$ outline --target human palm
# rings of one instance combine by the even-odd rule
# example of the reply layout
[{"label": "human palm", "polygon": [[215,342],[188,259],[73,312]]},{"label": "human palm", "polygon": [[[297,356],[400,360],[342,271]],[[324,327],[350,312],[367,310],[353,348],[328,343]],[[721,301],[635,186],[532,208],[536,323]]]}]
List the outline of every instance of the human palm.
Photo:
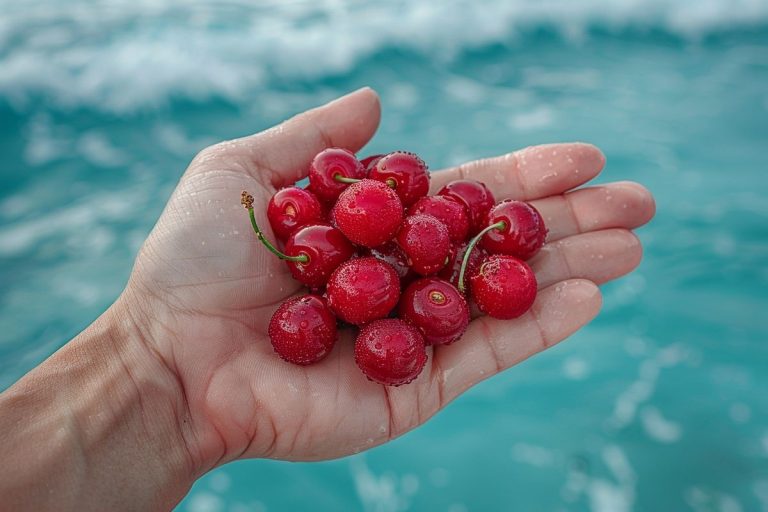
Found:
[{"label": "human palm", "polygon": [[474,318],[463,338],[455,344],[431,348],[427,367],[413,383],[393,389],[368,381],[353,362],[353,332],[343,328],[334,350],[320,363],[302,368],[282,361],[273,352],[266,332],[270,317],[281,301],[302,290],[282,262],[261,247],[238,200],[243,189],[254,195],[256,218],[266,228],[265,206],[274,191],[305,176],[309,162],[317,152],[332,145],[358,151],[375,132],[379,119],[379,100],[371,90],[365,89],[300,115],[269,131],[207,148],[191,163],[139,256],[124,299],[152,347],[178,380],[178,398],[186,412],[180,419],[188,447],[200,472],[241,457],[266,457],[294,460],[315,460],[339,457],[381,444],[421,424],[467,388],[564,339],[594,317],[601,303],[597,284],[630,272],[639,262],[642,249],[630,230],[647,222],[655,212],[651,195],[638,184],[622,183],[572,190],[599,174],[604,158],[594,147],[583,144],[546,145],[433,173],[432,192],[452,179],[467,177],[487,182],[498,199],[513,198],[532,201],[543,215],[550,230],[546,246],[531,262],[541,289],[532,310],[517,320],[503,321],[485,317]]}]

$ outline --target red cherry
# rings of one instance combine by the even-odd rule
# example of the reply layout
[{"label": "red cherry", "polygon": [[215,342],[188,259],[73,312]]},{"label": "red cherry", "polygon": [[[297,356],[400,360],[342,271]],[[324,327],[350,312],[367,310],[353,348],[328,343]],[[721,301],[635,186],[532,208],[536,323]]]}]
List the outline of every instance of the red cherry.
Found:
[{"label": "red cherry", "polygon": [[405,286],[416,278],[417,274],[412,270],[408,264],[408,260],[407,256],[396,242],[392,241],[375,248],[367,249],[363,254],[367,256],[372,256],[389,264],[394,268],[400,278],[401,287]]},{"label": "red cherry", "polygon": [[267,216],[273,231],[278,239],[285,241],[297,228],[320,222],[324,219],[322,206],[313,193],[299,187],[291,186],[282,189],[276,192],[269,201],[267,209]]},{"label": "red cherry", "polygon": [[477,273],[471,275],[469,279],[473,298],[482,312],[492,317],[502,319],[512,319],[520,316],[530,309],[536,297],[537,291],[537,282],[534,274],[530,267],[523,261],[509,255],[492,255],[484,261]]},{"label": "red cherry", "polygon": [[356,180],[365,177],[365,169],[352,152],[342,148],[327,148],[316,155],[309,167],[309,178],[311,189],[321,200],[330,202],[335,200],[348,185],[348,179]]},{"label": "red cherry", "polygon": [[[310,288],[318,288],[324,286],[333,272],[340,265],[351,258],[354,253],[354,247],[338,229],[325,225],[313,225],[304,227],[293,233],[286,244],[284,254],[295,260],[286,259],[286,263],[293,277]],[[305,254],[305,261],[294,259]]]},{"label": "red cherry", "polygon": [[498,225],[503,222],[498,229],[489,230],[481,240],[481,245],[491,253],[508,254],[526,260],[530,258],[537,253],[544,243],[547,232],[544,222],[540,214],[534,207],[527,203],[513,200],[505,200],[495,205],[488,213],[486,225]]},{"label": "red cherry", "polygon": [[408,207],[421,197],[426,196],[429,190],[430,179],[426,165],[418,156],[413,153],[401,151],[397,151],[388,154],[379,159],[369,173],[369,178],[386,183],[396,191],[404,206]]},{"label": "red cherry", "polygon": [[427,360],[427,356],[423,337],[416,328],[399,319],[382,319],[374,321],[362,328],[355,342],[354,354],[357,365],[370,380],[386,385],[397,386],[411,382],[422,372]]},{"label": "red cherry", "polygon": [[375,154],[365,158],[360,161],[366,171],[366,176],[367,176],[379,160],[386,155],[380,154]]},{"label": "red cherry", "polygon": [[[441,278],[448,281],[459,289],[459,278],[462,264],[469,242],[464,242],[454,246],[451,251],[451,255],[448,264],[437,274]],[[470,254],[467,264],[465,278],[474,274],[479,268],[481,264],[489,254],[481,247],[475,247]]]},{"label": "red cherry", "polygon": [[392,266],[373,257],[364,257],[349,260],[338,267],[333,273],[328,281],[326,291],[330,307],[343,321],[357,325],[361,325],[376,319],[386,317],[397,304],[400,293],[399,277]]},{"label": "red cherry", "polygon": [[484,227],[487,213],[496,201],[490,190],[482,183],[475,180],[464,179],[450,182],[438,191],[438,195],[452,197],[463,203],[467,208],[469,214],[470,224],[470,235],[474,235]]},{"label": "red cherry", "polygon": [[456,243],[463,242],[467,237],[469,230],[469,220],[467,209],[463,203],[456,199],[450,196],[427,196],[419,199],[412,205],[408,211],[409,215],[420,214],[418,213],[431,215],[444,223],[448,230],[451,241]]},{"label": "red cherry", "polygon": [[399,308],[399,317],[418,328],[423,335],[426,343],[434,345],[451,343],[459,339],[467,328],[470,318],[469,308],[466,300],[456,287],[444,280],[433,277],[426,277],[411,283],[402,295]]},{"label": "red cherry", "polygon": [[299,297],[295,297],[283,302],[273,315],[269,323],[268,332],[274,350],[281,358],[289,362],[300,365],[308,365],[320,361],[331,351],[337,338],[337,332],[336,319],[327,304],[325,299],[316,295],[306,295]]},{"label": "red cherry", "polygon": [[443,223],[431,215],[418,214],[406,217],[397,236],[397,242],[408,257],[408,263],[414,271],[422,275],[430,275],[439,271],[447,264],[451,248],[448,230]]},{"label": "red cherry", "polygon": [[400,200],[395,192],[386,185],[380,182],[368,179],[364,179],[359,182],[350,185],[339,197],[331,213],[331,218],[335,224],[353,243],[371,248],[379,246],[391,240],[395,235],[400,227],[403,216],[403,208]]}]

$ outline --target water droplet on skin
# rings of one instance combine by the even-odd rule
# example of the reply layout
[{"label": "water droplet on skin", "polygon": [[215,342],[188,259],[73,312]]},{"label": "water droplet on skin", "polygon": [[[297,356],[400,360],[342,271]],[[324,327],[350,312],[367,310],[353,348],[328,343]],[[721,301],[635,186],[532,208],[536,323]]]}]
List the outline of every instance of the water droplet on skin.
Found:
[{"label": "water droplet on skin", "polygon": [[553,167],[553,162],[548,162],[548,167],[551,167],[549,168]]},{"label": "water droplet on skin", "polygon": [[204,246],[206,245],[206,242],[205,241],[201,241],[201,245]]},{"label": "water droplet on skin", "polygon": [[572,158],[569,155],[567,158],[567,162],[571,164],[574,162]]}]

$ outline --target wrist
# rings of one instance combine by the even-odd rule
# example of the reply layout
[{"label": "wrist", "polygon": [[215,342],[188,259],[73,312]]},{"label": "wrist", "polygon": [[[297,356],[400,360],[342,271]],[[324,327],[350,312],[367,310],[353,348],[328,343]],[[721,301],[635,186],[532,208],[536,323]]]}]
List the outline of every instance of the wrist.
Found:
[{"label": "wrist", "polygon": [[188,450],[184,432],[185,404],[178,380],[143,340],[121,299],[83,332],[7,391],[0,398],[0,450],[7,469],[2,474],[0,487],[18,509],[130,509],[169,509],[183,497],[196,477],[194,459]]}]

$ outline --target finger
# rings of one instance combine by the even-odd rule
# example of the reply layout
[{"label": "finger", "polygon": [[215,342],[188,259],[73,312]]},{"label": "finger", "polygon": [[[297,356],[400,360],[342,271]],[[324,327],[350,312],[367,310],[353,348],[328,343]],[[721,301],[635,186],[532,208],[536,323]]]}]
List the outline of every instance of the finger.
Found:
[{"label": "finger", "polygon": [[571,236],[545,245],[537,255],[528,261],[537,278],[539,289],[545,288],[553,284],[567,279],[582,278],[600,284],[620,277],[632,271],[640,263],[642,256],[642,246],[634,234],[624,229],[610,229]]},{"label": "finger", "polygon": [[548,229],[547,241],[554,241],[574,234],[611,228],[621,228],[632,229],[644,225],[655,215],[655,203],[653,197],[647,189],[635,182],[618,182],[607,185],[585,188],[531,202],[540,212]]},{"label": "finger", "polygon": [[365,87],[324,105],[297,115],[277,126],[256,134],[213,146],[201,152],[202,160],[215,160],[223,154],[231,160],[235,159],[243,164],[247,172],[258,178],[264,176],[277,188],[291,184],[307,176],[309,164],[316,154],[328,147],[341,147],[356,152],[368,142],[377,129],[380,119],[380,104],[378,96],[372,89]]},{"label": "finger", "polygon": [[490,187],[497,200],[507,199],[530,200],[562,193],[587,182],[599,174],[605,163],[605,158],[600,150],[593,145],[582,143],[560,143],[534,146],[501,156],[479,160],[463,164],[457,167],[433,173],[431,177],[431,193],[434,193],[449,182],[458,179],[472,179],[481,181]]},{"label": "finger", "polygon": [[596,285],[590,281],[577,279],[559,282],[546,288],[540,292],[531,310],[520,318],[513,320],[499,320],[484,316],[473,320],[463,338],[453,345],[435,347],[430,379],[433,392],[439,395],[438,404],[442,407],[471,386],[516,364],[531,356],[560,342],[593,319],[601,307],[601,295]]}]

